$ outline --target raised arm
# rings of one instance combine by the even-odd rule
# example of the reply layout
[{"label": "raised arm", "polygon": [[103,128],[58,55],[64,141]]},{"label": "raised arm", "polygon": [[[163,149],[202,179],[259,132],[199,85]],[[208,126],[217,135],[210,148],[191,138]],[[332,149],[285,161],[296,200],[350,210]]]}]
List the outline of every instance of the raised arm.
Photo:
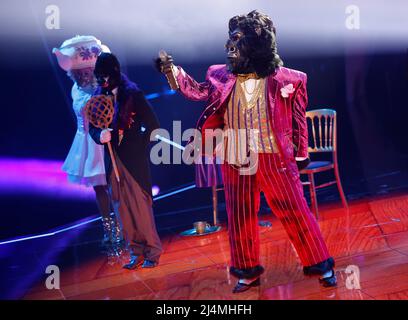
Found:
[{"label": "raised arm", "polygon": [[209,96],[209,90],[210,84],[207,79],[203,82],[200,83],[198,82],[184,71],[181,67],[175,67],[173,72],[177,74],[176,79],[179,86],[180,91],[187,99],[195,101],[204,101],[208,100]]},{"label": "raised arm", "polygon": [[[209,97],[209,93],[210,83],[208,80],[208,75],[204,82],[200,83],[186,73],[181,67],[177,67],[174,65],[174,61],[171,55],[163,54],[155,60],[156,67],[161,73],[165,74],[168,79],[170,83],[174,80],[177,82],[179,91],[184,95],[187,99],[195,101],[206,101]],[[170,76],[173,79],[169,79]]]}]

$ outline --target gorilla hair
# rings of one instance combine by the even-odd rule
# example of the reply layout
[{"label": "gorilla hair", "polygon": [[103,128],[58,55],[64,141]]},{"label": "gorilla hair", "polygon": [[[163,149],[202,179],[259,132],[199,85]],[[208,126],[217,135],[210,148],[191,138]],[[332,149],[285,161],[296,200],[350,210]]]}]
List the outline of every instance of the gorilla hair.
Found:
[{"label": "gorilla hair", "polygon": [[276,30],[271,19],[266,15],[255,10],[245,15],[235,16],[229,20],[229,32],[232,32],[238,28],[243,32],[245,36],[242,40],[243,41],[242,45],[245,50],[245,54],[248,56],[249,62],[255,72],[262,78],[274,73],[277,67],[283,65],[283,62],[277,53],[276,36]]}]

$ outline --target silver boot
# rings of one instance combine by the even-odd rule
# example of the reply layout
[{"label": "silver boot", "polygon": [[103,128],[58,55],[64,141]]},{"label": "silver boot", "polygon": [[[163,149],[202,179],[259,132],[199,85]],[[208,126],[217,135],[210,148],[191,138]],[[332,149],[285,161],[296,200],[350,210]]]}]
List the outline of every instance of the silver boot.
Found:
[{"label": "silver boot", "polygon": [[111,217],[105,218],[107,217],[102,217],[103,235],[102,246],[105,247],[109,246],[111,244],[112,236],[112,221],[111,223],[112,218]]},{"label": "silver boot", "polygon": [[120,257],[124,252],[124,239],[121,224],[115,213],[111,213],[111,239],[112,249],[115,255],[115,256]]},{"label": "silver boot", "polygon": [[109,217],[102,217],[103,233],[103,239],[101,244],[102,244],[103,251],[107,256],[109,265],[110,264],[111,265],[115,264],[115,261],[117,257],[116,251],[114,245],[113,231],[115,226],[115,220],[111,216]]}]

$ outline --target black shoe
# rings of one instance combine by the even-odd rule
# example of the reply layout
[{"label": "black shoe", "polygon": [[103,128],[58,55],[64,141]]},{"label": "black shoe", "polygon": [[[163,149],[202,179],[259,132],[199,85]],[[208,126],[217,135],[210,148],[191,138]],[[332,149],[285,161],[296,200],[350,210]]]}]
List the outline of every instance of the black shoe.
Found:
[{"label": "black shoe", "polygon": [[337,279],[334,271],[332,268],[331,273],[331,277],[319,278],[319,283],[322,284],[323,287],[333,287],[337,285]]},{"label": "black shoe", "polygon": [[257,287],[260,286],[260,278],[257,278],[257,279],[250,283],[251,284],[246,284],[238,282],[234,288],[233,288],[232,292],[235,293],[241,293],[246,291],[253,287]]},{"label": "black shoe", "polygon": [[307,276],[320,275],[328,271],[334,267],[335,266],[335,262],[333,258],[331,257],[326,260],[314,265],[305,267],[303,269],[304,274]]},{"label": "black shoe", "polygon": [[156,262],[149,260],[144,260],[143,265],[142,263],[142,268],[153,268],[157,266],[158,264],[158,262]]},{"label": "black shoe", "polygon": [[142,265],[144,260],[143,256],[131,256],[129,263],[124,265],[123,268],[130,270],[133,270],[138,268]]}]

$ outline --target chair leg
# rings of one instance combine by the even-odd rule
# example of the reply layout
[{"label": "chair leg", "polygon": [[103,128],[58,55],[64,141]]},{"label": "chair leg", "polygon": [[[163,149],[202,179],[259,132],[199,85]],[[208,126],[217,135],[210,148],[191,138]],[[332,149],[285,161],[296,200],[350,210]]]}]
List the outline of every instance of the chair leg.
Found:
[{"label": "chair leg", "polygon": [[310,183],[310,192],[311,204],[312,210],[315,215],[316,219],[320,218],[319,217],[318,208],[316,191],[315,186],[314,177],[313,173],[307,175]]},{"label": "chair leg", "polygon": [[217,220],[218,214],[218,201],[217,188],[218,187],[214,186],[212,188],[212,193],[213,211],[213,224],[215,227],[218,223],[218,218]]},{"label": "chair leg", "polygon": [[337,185],[340,196],[341,197],[342,203],[345,209],[348,209],[347,199],[346,199],[341,183],[339,172],[337,165],[334,166],[334,171]]}]

